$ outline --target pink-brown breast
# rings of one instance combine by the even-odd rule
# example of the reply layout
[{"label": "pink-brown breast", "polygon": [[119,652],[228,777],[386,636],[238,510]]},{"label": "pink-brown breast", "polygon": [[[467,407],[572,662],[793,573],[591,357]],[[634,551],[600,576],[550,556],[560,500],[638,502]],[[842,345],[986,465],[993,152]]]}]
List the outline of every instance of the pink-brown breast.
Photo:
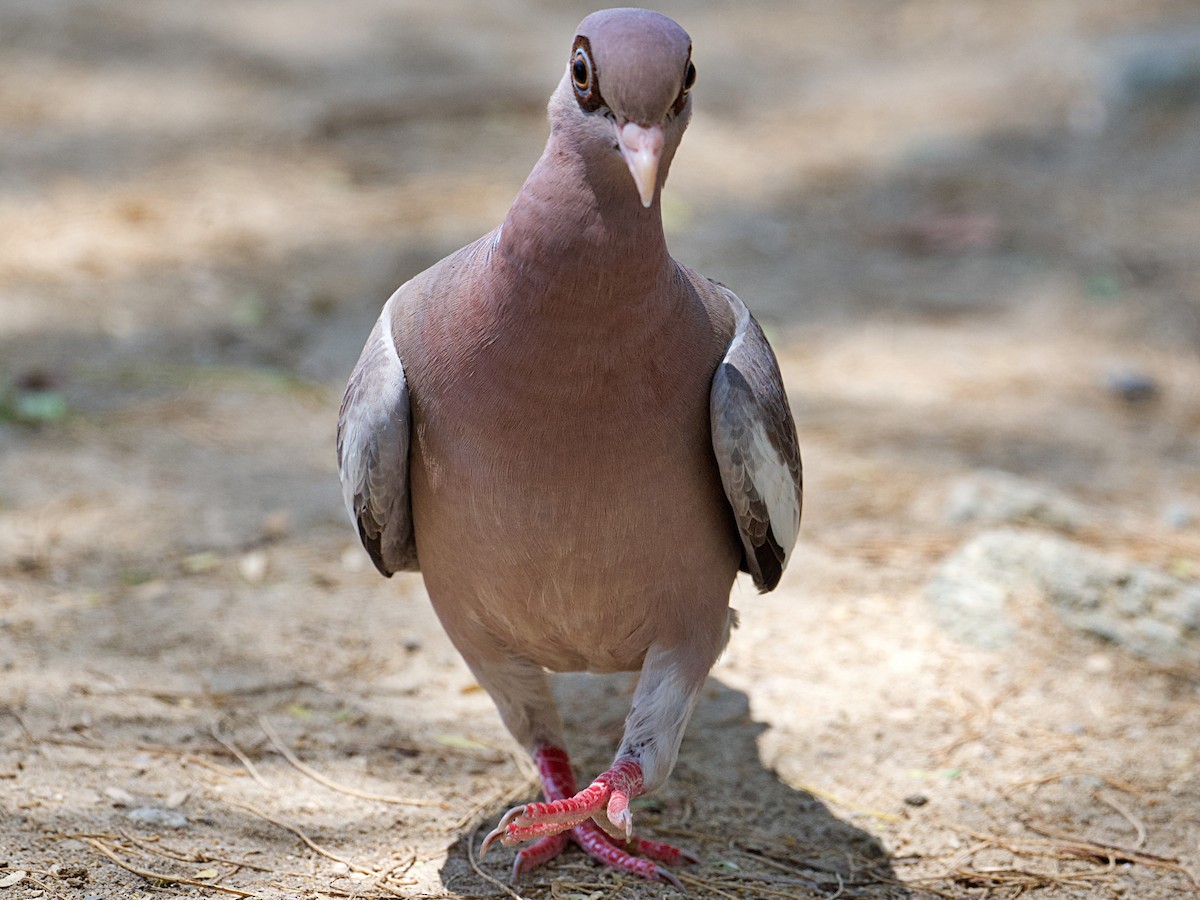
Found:
[{"label": "pink-brown breast", "polygon": [[[728,596],[741,553],[711,450],[708,402],[711,378],[728,342],[731,324],[681,276],[647,289],[646,296],[609,297],[602,307],[577,298],[593,294],[525,284],[526,297],[493,276],[467,285],[451,273],[400,314],[395,336],[409,381],[414,425],[411,490],[419,560],[429,593],[447,632],[468,658],[490,652],[523,654],[551,670],[637,670],[650,644],[724,640]],[[486,240],[466,251],[478,260],[488,252]]]}]

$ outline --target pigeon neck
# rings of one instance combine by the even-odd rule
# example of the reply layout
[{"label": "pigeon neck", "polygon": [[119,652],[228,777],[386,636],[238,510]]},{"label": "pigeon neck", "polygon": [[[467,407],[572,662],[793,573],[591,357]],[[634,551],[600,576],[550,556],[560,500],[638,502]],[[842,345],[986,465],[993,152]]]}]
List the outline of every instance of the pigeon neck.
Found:
[{"label": "pigeon neck", "polygon": [[502,260],[519,275],[534,281],[544,279],[570,288],[576,304],[584,302],[592,292],[605,304],[611,304],[621,285],[628,285],[629,300],[655,292],[671,275],[673,266],[666,247],[658,195],[648,209],[642,206],[630,174],[619,157],[590,162],[552,135],[542,156],[519,193],[502,226],[498,246]]}]

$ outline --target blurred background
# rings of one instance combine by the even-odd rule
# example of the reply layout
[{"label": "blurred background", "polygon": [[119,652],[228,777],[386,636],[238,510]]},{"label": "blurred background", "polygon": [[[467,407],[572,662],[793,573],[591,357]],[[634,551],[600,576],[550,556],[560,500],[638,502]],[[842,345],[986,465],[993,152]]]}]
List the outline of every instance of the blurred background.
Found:
[{"label": "blurred background", "polygon": [[[673,166],[662,209],[674,256],[735,289],[761,320],[781,356],[805,455],[806,506],[801,548],[780,592],[760,600],[743,585],[734,596],[744,620],[687,741],[675,783],[640,821],[679,830],[707,859],[691,886],[698,896],[827,896],[841,880],[861,896],[948,895],[1177,896],[1200,866],[1200,52],[1200,10],[1194,0],[851,0],[837,2],[661,3],[692,35],[698,73],[693,122]],[[0,672],[1,863],[63,889],[66,865],[97,889],[147,884],[68,834],[97,833],[129,864],[261,890],[488,897],[499,890],[467,865],[464,836],[530,787],[493,712],[441,634],[415,579],[378,579],[344,520],[332,439],[340,391],[384,299],[410,276],[498,224],[548,134],[545,109],[585,3],[262,0],[192,4],[167,0],[1,0],[0,5]],[[603,764],[621,724],[625,682],[598,689],[567,682],[582,764]],[[352,867],[303,849],[292,834],[222,799],[235,796],[336,846]],[[284,740],[341,783],[373,784],[374,800],[318,787],[280,754]],[[616,882],[575,855],[528,890],[549,897],[553,875],[604,890]],[[193,862],[157,857],[122,834],[166,832]],[[199,845],[258,859],[262,871],[200,859]],[[446,800],[447,808],[407,807],[377,797],[413,792]],[[622,896],[660,896],[656,887],[624,885]],[[183,821],[132,819],[147,808]],[[503,878],[507,857],[483,870]]]}]

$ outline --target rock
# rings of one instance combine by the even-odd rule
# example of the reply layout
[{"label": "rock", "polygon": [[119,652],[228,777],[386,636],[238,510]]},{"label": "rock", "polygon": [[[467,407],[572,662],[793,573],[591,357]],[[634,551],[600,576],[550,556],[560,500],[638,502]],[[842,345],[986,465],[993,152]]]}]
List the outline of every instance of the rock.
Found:
[{"label": "rock", "polygon": [[951,523],[977,522],[995,524],[1035,521],[1060,531],[1071,532],[1081,527],[1088,520],[1088,513],[1084,507],[1072,499],[1047,487],[998,470],[986,470],[963,477],[952,485],[944,512],[944,519]]},{"label": "rock", "polygon": [[927,587],[927,595],[942,626],[962,640],[993,650],[1009,645],[1020,629],[1013,605],[1018,597],[1031,594],[1049,603],[1066,624],[1075,629],[1113,642],[1137,655],[1161,664],[1173,664],[1200,659],[1200,584],[1185,581],[1148,566],[1136,564],[1115,555],[1101,553],[1065,539],[1037,532],[1002,529],[984,532],[966,543],[945,560]]},{"label": "rock", "polygon": [[926,595],[941,626],[959,640],[990,650],[1002,649],[1010,644],[1018,631],[1017,623],[1012,619],[1009,608],[1009,592],[1005,586],[996,583],[992,575],[995,562],[986,556],[991,548],[977,539],[963,546],[944,561],[926,588]]},{"label": "rock", "polygon": [[133,809],[127,814],[128,818],[138,824],[150,827],[179,829],[187,826],[188,822],[187,817],[178,811],[146,806]]}]

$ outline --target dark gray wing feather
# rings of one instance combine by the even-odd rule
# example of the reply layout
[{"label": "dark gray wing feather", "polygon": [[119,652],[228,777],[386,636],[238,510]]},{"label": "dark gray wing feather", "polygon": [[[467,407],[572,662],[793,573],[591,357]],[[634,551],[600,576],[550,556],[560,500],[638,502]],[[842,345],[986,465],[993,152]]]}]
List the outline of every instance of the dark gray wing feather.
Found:
[{"label": "dark gray wing feather", "polygon": [[741,300],[728,290],[716,284],[732,308],[736,319],[735,334],[713,378],[710,394],[710,413],[712,442],[724,490],[732,508],[743,547],[743,570],[749,572],[761,592],[776,588],[795,543],[799,527],[802,502],[802,468],[795,426],[775,356],[761,329]]},{"label": "dark gray wing feather", "polygon": [[387,577],[398,571],[415,571],[419,569],[413,528],[409,481],[409,459],[411,420],[408,385],[392,334],[391,306],[401,294],[402,287],[383,309],[349,381],[340,409],[337,433],[338,465],[345,503],[362,542],[378,570]]}]

